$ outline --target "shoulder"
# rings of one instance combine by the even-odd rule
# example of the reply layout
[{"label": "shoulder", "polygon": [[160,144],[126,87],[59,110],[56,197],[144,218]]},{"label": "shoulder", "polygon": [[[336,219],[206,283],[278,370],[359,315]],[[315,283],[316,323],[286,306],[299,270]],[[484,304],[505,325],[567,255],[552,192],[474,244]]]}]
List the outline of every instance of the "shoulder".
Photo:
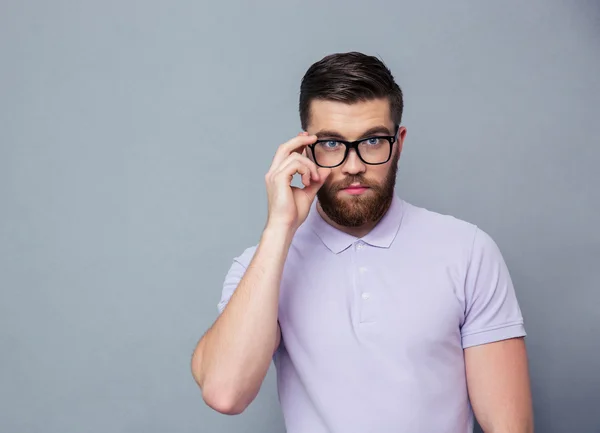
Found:
[{"label": "shoulder", "polygon": [[450,245],[460,245],[470,249],[476,237],[477,233],[481,231],[476,224],[456,217],[455,216],[438,212],[403,201],[403,217],[401,229],[408,232],[417,237],[424,242],[431,242],[437,246]]},{"label": "shoulder", "polygon": [[447,261],[459,263],[466,268],[472,262],[484,257],[490,260],[502,261],[502,255],[497,244],[489,234],[475,223],[458,218],[452,215],[437,212],[404,202],[404,214],[401,226],[401,233],[403,241],[418,250],[424,251],[429,255],[442,257]]}]

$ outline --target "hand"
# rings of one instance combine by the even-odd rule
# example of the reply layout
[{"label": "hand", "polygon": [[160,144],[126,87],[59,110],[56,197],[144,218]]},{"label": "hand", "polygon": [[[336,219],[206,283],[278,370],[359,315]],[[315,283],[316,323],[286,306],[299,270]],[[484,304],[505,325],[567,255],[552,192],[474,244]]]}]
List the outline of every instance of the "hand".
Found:
[{"label": "hand", "polygon": [[[281,145],[276,152],[270,168],[265,177],[268,199],[268,226],[276,225],[294,231],[303,223],[307,216],[311,205],[318,191],[330,174],[332,169],[320,168],[306,156],[306,146],[316,141],[316,136],[310,136],[305,131],[296,137]],[[300,174],[304,188],[291,186],[291,181],[296,173]]]}]

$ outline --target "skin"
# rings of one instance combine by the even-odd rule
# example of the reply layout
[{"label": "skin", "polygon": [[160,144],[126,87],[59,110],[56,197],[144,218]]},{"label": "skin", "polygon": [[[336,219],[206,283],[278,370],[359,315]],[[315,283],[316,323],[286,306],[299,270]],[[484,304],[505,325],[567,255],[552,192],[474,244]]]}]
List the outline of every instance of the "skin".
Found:
[{"label": "skin", "polygon": [[[352,141],[365,137],[365,132],[376,126],[385,126],[393,134],[393,125],[387,100],[383,99],[350,104],[328,101],[312,101],[309,124],[306,131],[279,146],[265,179],[268,198],[268,218],[256,252],[237,288],[221,315],[199,341],[192,358],[192,373],[202,392],[203,399],[213,409],[226,414],[238,414],[244,411],[256,396],[265,377],[274,353],[281,340],[281,332],[277,320],[279,288],[286,258],[295,232],[305,220],[318,191],[342,182],[350,176],[360,176],[371,184],[382,184],[400,157],[406,133],[405,127],[399,129],[391,160],[384,165],[365,165],[352,150],[341,166],[331,169],[317,168],[306,147],[320,138],[330,138],[323,131],[335,132],[342,138]],[[469,348],[464,351],[468,390],[475,415],[486,433],[533,433],[533,420],[526,351],[523,339],[519,338]],[[357,237],[362,237],[374,228],[378,221],[367,221],[360,226],[348,227],[335,223],[321,207],[317,206],[318,213],[333,227]],[[336,191],[335,198],[351,205],[376,193],[368,189],[357,197],[343,191]],[[295,174],[301,175],[303,188],[292,187],[290,183]]]},{"label": "skin", "polygon": [[485,433],[533,433],[534,429],[532,403],[526,347],[523,337],[506,340],[468,348],[464,352],[468,391],[475,416]]},{"label": "skin", "polygon": [[[265,178],[268,200],[268,218],[255,254],[223,312],[199,341],[192,357],[191,367],[194,378],[201,389],[203,398],[207,405],[219,412],[232,415],[242,413],[256,396],[265,377],[273,355],[281,340],[281,332],[277,319],[280,283],[286,258],[295,232],[306,218],[317,192],[330,174],[332,170],[320,168],[302,154],[307,145],[315,141],[317,137],[300,134],[279,147]],[[291,187],[290,183],[296,173],[301,176],[304,188]]]},{"label": "skin", "polygon": [[[310,115],[310,122],[307,128],[307,133],[316,135],[319,139],[336,138],[322,131],[333,132],[341,138],[350,141],[365,138],[366,132],[375,127],[380,126],[387,128],[387,133],[382,135],[393,135],[394,129],[394,124],[390,116],[389,103],[384,98],[350,105],[332,101],[317,100],[311,103]],[[354,150],[350,152],[344,163],[340,166],[333,169],[325,184],[324,189],[335,183],[342,183],[346,178],[354,176],[363,176],[368,183],[383,184],[393,165],[393,159],[399,160],[406,134],[406,127],[401,127],[398,132],[398,137],[393,146],[393,154],[391,159],[388,163],[380,165],[368,165],[363,163]],[[362,237],[372,230],[379,220],[368,221],[359,227],[347,227],[336,223],[327,215],[319,204],[317,208],[321,216],[331,225],[342,231],[358,237]],[[340,190],[337,194],[337,199],[346,202],[356,200],[358,198]],[[369,188],[359,199],[366,199],[376,193]]]}]

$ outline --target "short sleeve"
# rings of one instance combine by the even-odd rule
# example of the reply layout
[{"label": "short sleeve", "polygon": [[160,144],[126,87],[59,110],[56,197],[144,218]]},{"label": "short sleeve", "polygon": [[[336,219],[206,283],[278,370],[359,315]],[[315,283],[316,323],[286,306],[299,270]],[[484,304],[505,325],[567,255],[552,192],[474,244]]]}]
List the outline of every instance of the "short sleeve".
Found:
[{"label": "short sleeve", "polygon": [[525,336],[524,322],[510,275],[501,253],[497,245],[489,235],[480,229],[476,229],[470,260],[465,281],[465,316],[461,328],[462,344],[463,348],[512,338]]},{"label": "short sleeve", "polygon": [[221,314],[235,291],[253,257],[256,250],[256,246],[246,249],[241,255],[235,258],[227,273],[224,281],[220,300],[218,304],[218,312]]}]

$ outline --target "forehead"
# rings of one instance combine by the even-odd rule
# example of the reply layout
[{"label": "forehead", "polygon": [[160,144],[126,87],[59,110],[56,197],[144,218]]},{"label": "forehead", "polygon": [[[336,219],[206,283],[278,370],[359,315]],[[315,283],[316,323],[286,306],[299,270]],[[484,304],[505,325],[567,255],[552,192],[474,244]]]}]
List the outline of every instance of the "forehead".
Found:
[{"label": "forehead", "polygon": [[387,98],[362,101],[350,104],[335,101],[323,100],[313,100],[310,105],[310,116],[307,129],[310,134],[320,130],[333,130],[340,133],[350,139],[358,136],[365,131],[375,126],[384,125],[388,126],[391,130],[393,127],[389,102]]}]

